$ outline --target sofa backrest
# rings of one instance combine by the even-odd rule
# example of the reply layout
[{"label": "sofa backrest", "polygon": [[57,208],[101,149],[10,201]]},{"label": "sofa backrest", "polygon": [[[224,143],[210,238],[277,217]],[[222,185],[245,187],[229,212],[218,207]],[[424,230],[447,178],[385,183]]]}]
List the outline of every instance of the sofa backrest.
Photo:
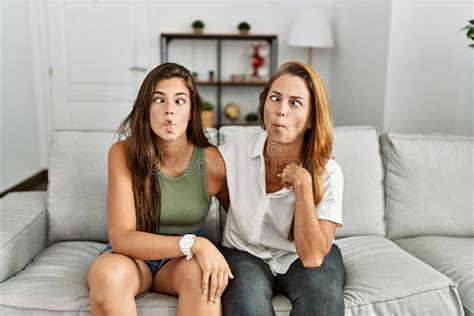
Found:
[{"label": "sofa backrest", "polygon": [[387,236],[392,239],[426,235],[467,236],[474,236],[473,213],[473,198],[474,194],[473,183],[474,176],[473,167],[474,138],[454,135],[418,134],[402,134],[391,133],[382,135],[381,139],[386,175],[385,179],[386,201]]},{"label": "sofa backrest", "polygon": [[333,154],[335,159],[339,164],[343,172],[344,182],[343,212],[342,216],[343,226],[336,230],[336,238],[359,235],[385,235],[384,208],[384,198],[383,181],[384,175],[377,130],[375,127],[361,127],[336,127],[334,134],[334,143]]},{"label": "sofa backrest", "polygon": [[[51,141],[51,149],[48,176],[49,180],[48,189],[48,244],[65,240],[84,240],[104,242],[108,241],[106,217],[107,158],[108,150],[115,141],[114,132],[94,131],[64,131],[53,131]],[[211,210],[205,222],[204,233],[210,240],[217,242],[219,238],[219,215],[217,203],[213,203]],[[217,140],[217,133],[215,129],[207,129],[209,138],[214,144]]]},{"label": "sofa backrest", "polygon": [[[358,235],[385,235],[384,215],[383,169],[376,127],[361,127],[336,127],[334,133],[334,148],[333,153],[343,172],[344,180],[343,214],[343,227],[336,229],[336,238]],[[219,133],[221,142],[233,133],[246,132],[254,132],[262,129],[258,127],[229,126],[220,128]],[[224,213],[221,218],[225,218]]]},{"label": "sofa backrest", "polygon": [[[385,235],[384,212],[386,216],[388,237],[393,239],[424,235],[474,236],[473,215],[473,162],[474,138],[450,135],[385,134],[380,136],[383,152],[384,166],[381,159],[377,130],[372,127],[336,127],[334,134],[334,157],[341,167],[344,175],[343,226],[336,231],[336,238],[357,235]],[[115,140],[113,132],[84,131],[54,131],[52,135],[49,171],[48,200],[48,211],[49,229],[48,244],[63,240],[84,240],[107,241],[106,210],[107,158],[108,149]],[[216,243],[220,237],[218,203],[214,202],[205,223],[204,234]],[[258,131],[260,127],[244,127],[230,126],[220,128],[219,136],[221,143],[230,133]],[[214,129],[207,129],[210,141],[216,145],[218,132]],[[386,171],[385,180],[383,166]]]}]

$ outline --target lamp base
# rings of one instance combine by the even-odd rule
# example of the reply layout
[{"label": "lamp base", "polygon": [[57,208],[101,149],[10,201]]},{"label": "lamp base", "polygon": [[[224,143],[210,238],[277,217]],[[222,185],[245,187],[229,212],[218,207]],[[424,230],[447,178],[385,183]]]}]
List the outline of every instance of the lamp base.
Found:
[{"label": "lamp base", "polygon": [[312,47],[308,47],[308,62],[307,64],[312,67]]}]

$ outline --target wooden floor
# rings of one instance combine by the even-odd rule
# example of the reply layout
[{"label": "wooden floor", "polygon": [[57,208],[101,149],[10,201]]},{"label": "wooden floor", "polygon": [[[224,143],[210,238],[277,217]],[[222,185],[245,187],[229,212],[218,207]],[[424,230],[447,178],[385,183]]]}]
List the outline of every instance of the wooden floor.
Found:
[{"label": "wooden floor", "polygon": [[35,191],[46,191],[47,189],[48,181],[47,170],[41,170],[41,171],[22,182],[10,188],[3,192],[0,192],[0,198],[11,192]]},{"label": "wooden floor", "polygon": [[47,180],[44,180],[28,189],[25,191],[45,191],[47,190],[47,186],[48,184]]}]

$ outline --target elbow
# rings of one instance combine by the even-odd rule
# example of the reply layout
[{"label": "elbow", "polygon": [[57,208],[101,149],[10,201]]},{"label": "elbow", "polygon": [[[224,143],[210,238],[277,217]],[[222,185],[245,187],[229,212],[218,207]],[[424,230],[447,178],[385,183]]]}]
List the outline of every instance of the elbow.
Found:
[{"label": "elbow", "polygon": [[328,253],[321,249],[312,249],[308,248],[304,249],[300,249],[303,251],[298,251],[297,247],[297,252],[298,252],[299,258],[304,268],[316,268],[320,267],[323,263],[324,259],[327,254]]},{"label": "elbow", "polygon": [[120,242],[115,242],[117,241],[113,242],[112,241],[108,242],[110,243],[112,250],[113,253],[118,254],[124,254],[122,249],[121,244]]},{"label": "elbow", "polygon": [[322,251],[312,250],[314,251],[308,251],[305,253],[300,255],[300,260],[304,268],[319,268],[323,263],[325,257],[327,253],[325,253]]},{"label": "elbow", "polygon": [[109,240],[109,244],[111,245],[112,251],[114,253],[122,253],[122,244],[119,240],[113,239],[115,240]]},{"label": "elbow", "polygon": [[325,257],[319,256],[313,256],[305,258],[300,258],[300,260],[304,268],[318,268],[323,264],[324,258]]},{"label": "elbow", "polygon": [[109,242],[112,248],[113,253],[124,254],[122,255],[127,255],[127,248],[128,250],[127,243],[127,238],[126,234],[125,234],[121,236],[117,236],[109,238]]}]

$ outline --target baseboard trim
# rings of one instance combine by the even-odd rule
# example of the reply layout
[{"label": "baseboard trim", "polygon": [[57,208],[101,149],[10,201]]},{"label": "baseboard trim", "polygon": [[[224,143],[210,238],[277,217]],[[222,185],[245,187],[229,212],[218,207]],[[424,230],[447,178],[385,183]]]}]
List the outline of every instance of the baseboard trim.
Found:
[{"label": "baseboard trim", "polygon": [[2,192],[0,192],[0,198],[11,192],[24,191],[29,191],[34,187],[43,182],[48,180],[48,169],[44,169],[42,170],[14,186]]}]

